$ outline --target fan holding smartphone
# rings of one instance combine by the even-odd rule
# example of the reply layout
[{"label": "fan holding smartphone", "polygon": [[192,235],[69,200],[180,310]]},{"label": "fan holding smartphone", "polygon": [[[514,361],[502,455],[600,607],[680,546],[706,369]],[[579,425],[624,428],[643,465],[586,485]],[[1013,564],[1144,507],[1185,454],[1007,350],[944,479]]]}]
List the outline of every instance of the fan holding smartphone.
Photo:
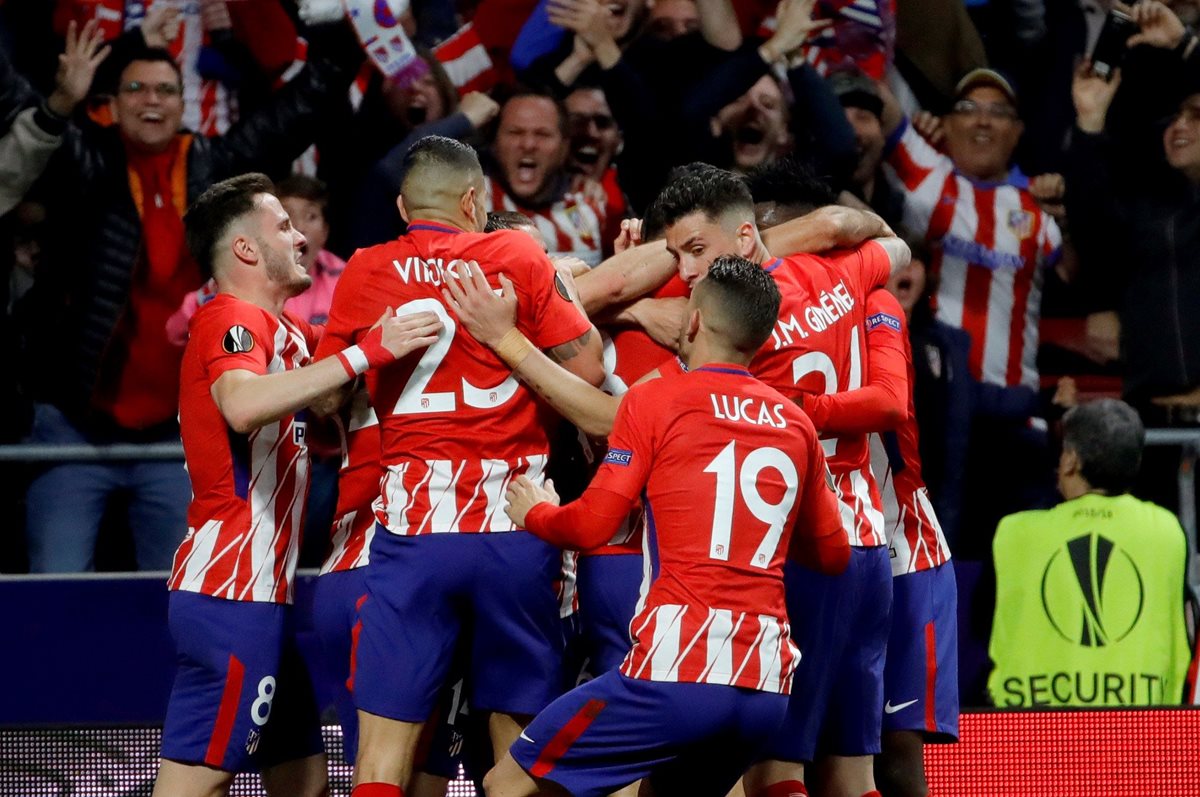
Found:
[{"label": "fan holding smartphone", "polygon": [[1115,3],[1107,16],[1091,55],[1091,71],[1096,75],[1110,81],[1121,64],[1128,49],[1141,44],[1166,49],[1179,50],[1182,57],[1189,57],[1197,42],[1180,20],[1164,3],[1153,0],[1131,6]]}]

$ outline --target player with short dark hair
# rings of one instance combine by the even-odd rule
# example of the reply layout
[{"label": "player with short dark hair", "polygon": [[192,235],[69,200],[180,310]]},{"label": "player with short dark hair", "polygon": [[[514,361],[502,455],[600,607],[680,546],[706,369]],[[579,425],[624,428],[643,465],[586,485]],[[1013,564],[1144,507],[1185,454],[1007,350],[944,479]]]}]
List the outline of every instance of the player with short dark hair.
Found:
[{"label": "player with short dark hair", "polygon": [[354,695],[361,723],[354,797],[397,796],[411,775],[417,739],[451,667],[451,656],[460,639],[471,647],[469,702],[474,713],[489,713],[493,744],[501,751],[518,735],[524,717],[534,715],[559,693],[562,636],[554,587],[560,552],[514,527],[502,512],[504,486],[519,474],[540,480],[549,448],[538,404],[495,356],[457,329],[440,298],[440,287],[454,273],[509,274],[502,282],[523,295],[520,328],[567,368],[596,384],[602,380],[598,337],[585,317],[556,289],[554,267],[529,235],[505,230],[485,235],[484,177],[473,150],[453,140],[426,136],[409,149],[399,204],[409,232],[395,241],[358,251],[349,263],[336,291],[327,334],[317,355],[360,339],[385,308],[400,315],[432,311],[442,322],[445,330],[419,360],[409,359],[368,382],[381,433],[383,473],[359,639],[355,651]]},{"label": "player with short dark hair", "polygon": [[[787,572],[789,609],[798,642],[812,654],[801,661],[787,719],[770,744],[766,760],[749,771],[746,784],[749,795],[803,793],[804,762],[815,760],[819,735],[830,748],[832,780],[843,793],[858,795],[875,791],[870,757],[878,752],[883,701],[883,667],[891,603],[891,575],[878,491],[871,469],[866,434],[823,438],[853,555],[847,573],[833,578],[790,565]],[[692,285],[704,276],[714,258],[732,251],[762,264],[780,286],[783,302],[771,339],[750,365],[751,372],[804,407],[808,396],[851,390],[862,385],[865,356],[865,299],[872,289],[883,287],[891,271],[908,263],[908,247],[877,219],[879,237],[849,252],[772,259],[758,235],[750,190],[735,174],[702,168],[680,177],[654,203],[665,224],[667,245],[677,259],[680,275]],[[902,416],[903,407],[874,407],[880,428]]]},{"label": "player with short dark hair", "polygon": [[179,666],[168,706],[156,795],[212,795],[226,792],[237,771],[260,769],[269,794],[304,795],[326,794],[325,758],[311,687],[292,634],[291,600],[309,466],[303,408],[367,369],[389,363],[433,342],[440,325],[432,313],[382,321],[359,343],[325,362],[308,365],[320,331],[282,311],[287,299],[307,288],[309,278],[298,258],[306,239],[295,230],[265,175],[249,174],[217,183],[198,198],[184,220],[195,259],[212,265],[219,294],[195,314],[182,366],[180,424],[193,497],[188,513],[189,531],[176,553],[170,581],[169,624],[178,649]]},{"label": "player with short dark hair", "polygon": [[609,441],[609,454],[581,499],[561,508],[553,491],[520,478],[508,489],[509,516],[555,545],[585,549],[607,542],[641,495],[646,508],[645,556],[650,563],[632,630],[633,644],[623,664],[557,700],[535,719],[484,781],[489,797],[515,797],[553,788],[583,797],[599,797],[648,776],[659,794],[725,794],[772,733],[784,714],[798,652],[789,639],[781,566],[789,551],[807,550],[812,565],[834,571],[845,567],[848,551],[816,436],[805,416],[791,402],[752,377],[745,367],[771,333],[779,303],[778,288],[758,265],[737,257],[720,258],[691,294],[682,346],[691,370],[635,386],[624,396]]},{"label": "player with short dark hair", "polygon": [[[866,298],[866,376],[860,389],[805,397],[805,410],[820,433],[832,435],[881,432],[883,456],[872,458],[883,502],[893,579],[893,607],[884,671],[884,698],[880,755],[874,763],[880,789],[892,797],[913,797],[927,793],[923,756],[924,742],[955,742],[958,733],[957,590],[948,544],[926,490],[922,474],[916,417],[912,394],[913,368],[904,312],[896,298],[885,290],[874,290]],[[768,167],[763,181],[750,180],[758,214],[782,223],[793,215],[807,212],[808,202],[822,194],[819,183],[787,179],[793,170]],[[909,240],[914,256],[923,243]],[[906,408],[902,418],[888,418],[887,412],[897,413]],[[764,214],[764,202],[772,212]]]}]

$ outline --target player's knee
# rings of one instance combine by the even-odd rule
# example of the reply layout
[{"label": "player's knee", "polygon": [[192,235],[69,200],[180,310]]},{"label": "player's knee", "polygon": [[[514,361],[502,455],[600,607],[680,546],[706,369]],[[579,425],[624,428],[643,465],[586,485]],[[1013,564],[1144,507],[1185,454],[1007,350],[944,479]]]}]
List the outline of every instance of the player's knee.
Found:
[{"label": "player's knee", "polygon": [[929,791],[924,775],[922,762],[919,757],[914,762],[910,756],[885,754],[877,757],[875,764],[875,776],[879,790],[884,797],[928,797]]}]

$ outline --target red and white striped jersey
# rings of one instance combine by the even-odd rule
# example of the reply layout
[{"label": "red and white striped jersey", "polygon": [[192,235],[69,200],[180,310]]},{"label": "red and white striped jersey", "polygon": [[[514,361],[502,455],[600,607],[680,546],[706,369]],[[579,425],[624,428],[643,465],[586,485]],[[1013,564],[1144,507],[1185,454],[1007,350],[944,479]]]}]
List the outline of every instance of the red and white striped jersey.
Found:
[{"label": "red and white striped jersey", "polygon": [[514,528],[503,509],[506,485],[519,474],[540,482],[548,455],[547,433],[536,398],[492,352],[458,327],[440,295],[446,273],[457,274],[467,261],[476,261],[494,286],[503,272],[513,281],[518,297],[518,327],[539,348],[550,348],[577,339],[590,329],[590,323],[556,287],[554,267],[532,238],[521,232],[469,233],[439,224],[414,220],[400,239],[358,251],[349,262],[337,285],[318,359],[358,342],[390,307],[398,315],[433,312],[444,326],[435,344],[379,371],[367,384],[380,425],[383,474],[375,518],[394,534],[505,532]]},{"label": "red and white striped jersey", "polygon": [[[860,71],[875,80],[882,80],[893,62],[896,36],[896,16],[894,0],[818,0],[813,11],[813,20],[832,20],[832,25],[811,34],[800,50],[801,58],[823,76],[839,71],[852,70]],[[773,13],[762,21],[757,33],[765,40],[778,29],[778,18]]]},{"label": "red and white striped jersey", "polygon": [[[793,400],[803,394],[834,394],[859,388],[864,382],[866,295],[887,283],[892,263],[884,247],[869,241],[854,250],[825,256],[799,255],[774,260],[763,266],[775,279],[781,294],[780,317],[770,338],[750,365],[752,373]],[[866,434],[822,437],[822,444],[841,506],[842,522],[851,546],[870,547],[887,544],[878,488],[870,466],[869,440]]]},{"label": "red and white striped jersey", "polygon": [[498,180],[493,178],[488,181],[488,210],[493,211],[514,211],[522,213],[531,218],[546,242],[550,254],[571,255],[594,267],[600,263],[603,257],[603,233],[606,222],[605,208],[579,192],[568,191],[559,199],[548,206],[536,209],[523,206],[507,194]]},{"label": "red and white striped jersey", "polygon": [[307,365],[318,334],[312,326],[286,313],[280,318],[257,306],[221,293],[197,311],[192,320],[181,371],[180,429],[194,497],[188,509],[189,530],[175,555],[169,588],[233,600],[290,603],[309,479],[309,463],[304,415],[289,416],[245,434],[235,433],[224,420],[210,392],[219,376],[236,369],[259,374],[280,373]]},{"label": "red and white striped jersey", "polygon": [[892,178],[905,190],[904,225],[935,245],[930,270],[940,278],[935,307],[939,320],[971,333],[969,366],[975,379],[995,385],[1040,387],[1035,364],[1044,268],[1059,259],[1062,240],[1056,221],[1042,210],[1027,189],[1027,180],[1014,170],[1005,183],[984,184],[959,173],[950,158],[938,152],[905,121],[893,135],[887,160]]},{"label": "red and white striped jersey", "polygon": [[900,342],[908,377],[907,415],[900,427],[881,435],[886,458],[875,463],[877,473],[882,474],[879,484],[882,495],[893,576],[897,576],[938,567],[951,558],[949,547],[928,496],[921,470],[918,429],[913,398],[914,369],[903,309],[895,297],[885,291],[874,291],[867,297],[867,347],[869,372],[878,370],[877,356],[893,357],[897,347],[880,343],[885,338],[891,338],[890,343]]},{"label": "red and white striped jersey", "polygon": [[630,627],[633,645],[620,669],[626,676],[648,680],[721,684],[787,694],[800,653],[791,641],[782,578],[783,563],[794,535],[819,534],[839,525],[837,507],[826,481],[826,469],[817,436],[806,416],[791,402],[735,365],[707,365],[692,371],[652,380],[632,388],[619,407],[606,458],[588,490],[608,491],[632,502],[640,495],[645,506],[644,575],[637,611]]},{"label": "red and white striped jersey", "polygon": [[441,63],[451,81],[456,87],[461,96],[473,91],[486,92],[493,88],[499,80],[500,75],[472,23],[468,22],[454,34],[433,49],[433,54]]},{"label": "red and white striped jersey", "polygon": [[373,506],[379,497],[382,472],[380,457],[380,434],[378,420],[370,403],[369,391],[361,385],[353,395],[344,414],[337,418],[342,448],[342,462],[338,479],[338,498],[331,535],[331,550],[321,569],[320,574],[354,569],[369,564],[369,550],[376,524]]}]

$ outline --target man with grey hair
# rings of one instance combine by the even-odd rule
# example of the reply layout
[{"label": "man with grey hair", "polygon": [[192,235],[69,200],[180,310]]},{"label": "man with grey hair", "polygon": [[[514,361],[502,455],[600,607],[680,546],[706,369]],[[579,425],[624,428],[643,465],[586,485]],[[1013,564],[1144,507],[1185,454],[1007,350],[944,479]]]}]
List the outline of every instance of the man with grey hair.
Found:
[{"label": "man with grey hair", "polygon": [[1075,408],[1065,415],[1063,448],[1058,467],[1058,487],[1066,501],[1053,509],[1015,513],[1001,520],[994,542],[997,589],[995,615],[989,651],[995,667],[988,681],[992,700],[1000,707],[1165,705],[1181,703],[1190,653],[1184,621],[1184,604],[1187,543],[1179,523],[1171,512],[1127,494],[1139,471],[1145,432],[1136,411],[1125,402],[1103,398]]}]

